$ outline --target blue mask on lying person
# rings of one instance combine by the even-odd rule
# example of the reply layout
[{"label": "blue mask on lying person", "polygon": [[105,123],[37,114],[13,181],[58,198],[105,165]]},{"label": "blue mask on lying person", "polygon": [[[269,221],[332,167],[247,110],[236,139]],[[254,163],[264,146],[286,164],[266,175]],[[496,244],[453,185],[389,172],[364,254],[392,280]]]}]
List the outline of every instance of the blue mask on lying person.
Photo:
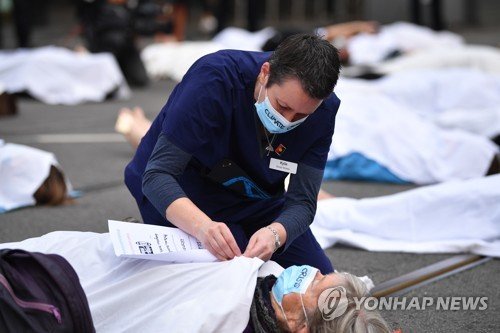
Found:
[{"label": "blue mask on lying person", "polygon": [[283,298],[286,295],[292,293],[298,293],[300,297],[304,313],[307,323],[309,323],[307,313],[305,309],[302,297],[302,294],[305,294],[307,289],[316,276],[318,269],[308,265],[301,266],[291,266],[284,270],[277,279],[272,288],[272,294],[276,301],[279,305],[286,320],[287,320],[282,304]]}]

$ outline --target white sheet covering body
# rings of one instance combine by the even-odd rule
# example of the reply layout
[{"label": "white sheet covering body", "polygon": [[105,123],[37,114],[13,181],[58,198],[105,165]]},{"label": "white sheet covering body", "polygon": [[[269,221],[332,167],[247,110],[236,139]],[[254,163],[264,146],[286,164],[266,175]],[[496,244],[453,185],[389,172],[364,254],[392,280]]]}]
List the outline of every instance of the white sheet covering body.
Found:
[{"label": "white sheet covering body", "polygon": [[17,248],[45,253],[56,253],[66,258],[75,269],[88,299],[95,327],[98,332],[238,332],[243,331],[249,320],[250,308],[259,272],[263,276],[270,274],[280,275],[282,267],[272,262],[265,263],[258,258],[250,259],[241,256],[230,261],[211,263],[169,264],[157,261],[119,258],[115,256],[109,234],[101,234],[85,232],[58,231],[20,242],[0,244],[0,248]]},{"label": "white sheet covering body", "polygon": [[203,56],[223,49],[222,45],[211,41],[205,42],[183,42],[159,43],[150,45],[144,48],[141,53],[141,58],[144,63],[146,69],[149,76],[155,79],[161,79],[168,78],[180,82],[187,71],[197,60]]},{"label": "white sheet covering body", "polygon": [[382,26],[377,34],[367,34],[365,33],[353,36],[347,42],[347,47],[350,63],[354,65],[371,65],[379,63],[392,52],[396,50],[416,53],[420,51],[440,47],[451,49],[462,46],[464,42],[462,37],[456,34],[446,31],[436,32],[428,28],[405,22],[398,22],[391,24]]},{"label": "white sheet covering body", "polygon": [[[6,143],[0,139],[0,214],[10,210],[26,206],[34,205],[36,202],[33,195],[49,175],[50,169],[52,165],[59,166],[54,154],[28,146],[10,143]],[[68,192],[72,190],[72,186],[66,178],[66,183]]]},{"label": "white sheet covering body", "polygon": [[443,129],[420,116],[408,106],[397,102],[372,88],[371,84],[365,81],[342,78],[335,89],[342,102],[337,117],[334,137],[328,158],[332,160],[355,152],[360,153],[386,167],[397,176],[402,179],[419,184],[426,184],[458,179],[465,179],[479,177],[485,175],[494,156],[498,151],[498,147],[487,138],[460,130]]},{"label": "white sheet covering body", "polygon": [[376,65],[375,70],[380,73],[384,73],[388,74],[406,70],[423,69],[433,69],[451,67],[473,68],[487,73],[496,74],[500,74],[500,51],[497,47],[474,45],[463,45],[459,47],[452,47],[440,46],[428,49],[421,50],[398,57]]},{"label": "white sheet covering body", "polygon": [[395,102],[403,104],[407,108],[431,120],[442,127],[463,129],[467,131],[490,137],[500,134],[500,74],[490,74],[471,68],[439,68],[435,69],[429,69],[409,70],[392,74],[379,80],[366,82],[366,88],[371,87],[372,91],[385,95]]},{"label": "white sheet covering body", "polygon": [[271,28],[266,28],[256,32],[251,32],[238,28],[230,27],[225,29],[218,34],[210,41],[197,42],[159,43],[147,46],[141,53],[141,57],[144,63],[149,76],[156,79],[169,78],[177,81],[181,81],[183,76],[192,65],[196,61],[203,56],[224,49],[235,49],[251,51],[260,51],[261,46],[271,37],[275,34],[275,30]]},{"label": "white sheet covering body", "polygon": [[130,91],[122,73],[113,55],[107,53],[93,54],[82,54],[63,48],[50,46],[34,49],[21,49],[16,51],[0,52],[0,81],[4,84],[6,92],[13,93],[26,91],[35,98],[47,104],[63,104],[72,105],[87,102],[96,102],[103,101],[108,94],[117,90],[117,97],[124,98],[129,97]]},{"label": "white sheet covering body", "polygon": [[350,245],[371,251],[387,251],[425,253],[447,252],[456,253],[465,252],[500,257],[500,175],[491,176],[463,181],[455,181],[416,189],[384,197],[362,199],[336,198],[319,201],[315,218],[311,226],[312,231],[322,248],[327,248],[338,242]]}]

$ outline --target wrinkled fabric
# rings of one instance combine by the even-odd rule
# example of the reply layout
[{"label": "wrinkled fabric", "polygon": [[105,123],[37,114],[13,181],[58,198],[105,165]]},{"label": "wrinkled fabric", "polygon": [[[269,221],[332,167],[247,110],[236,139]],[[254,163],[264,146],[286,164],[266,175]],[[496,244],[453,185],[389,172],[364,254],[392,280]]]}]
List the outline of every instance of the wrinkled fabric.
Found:
[{"label": "wrinkled fabric", "polygon": [[457,34],[447,31],[438,32],[434,31],[429,28],[405,22],[396,22],[396,23],[385,25],[381,27],[379,32],[375,34],[370,34],[364,33],[353,36],[347,42],[347,47],[350,63],[354,65],[371,65],[376,64],[382,61],[391,53],[395,51],[410,52],[417,52],[430,49],[437,47],[442,47],[451,49],[459,47],[464,44],[463,38]]},{"label": "wrinkled fabric", "polygon": [[475,178],[485,175],[498,149],[496,145],[486,137],[456,129],[444,129],[418,114],[412,107],[385,95],[364,80],[340,79],[336,91],[342,100],[338,114],[334,138],[328,157],[329,162],[356,152],[373,161],[383,166],[400,179],[418,184],[428,184],[454,180]]},{"label": "wrinkled fabric", "polygon": [[157,43],[145,47],[141,53],[141,57],[144,63],[149,76],[158,79],[169,78],[176,81],[181,81],[184,75],[195,62],[197,60],[203,56],[224,49],[233,49],[251,51],[260,51],[263,44],[277,32],[271,28],[266,28],[256,32],[249,32],[241,28],[228,27],[215,36],[211,41],[192,41],[165,43]]},{"label": "wrinkled fabric", "polygon": [[370,251],[381,251],[427,253],[471,253],[490,256],[500,257],[500,175],[496,175],[462,181],[455,181],[416,189],[392,195],[375,198],[358,199],[344,198],[334,198],[319,201],[316,217],[310,228],[322,247],[327,248],[337,243],[343,243]]},{"label": "wrinkled fabric", "polygon": [[[59,166],[54,154],[39,149],[17,144],[5,143],[0,139],[0,214],[21,207],[34,205],[36,202],[33,195],[49,175],[51,166]],[[71,190],[69,182],[67,182],[68,190]]]},{"label": "wrinkled fabric", "polygon": [[[474,68],[463,68],[453,67],[451,68],[421,69],[408,70],[401,72],[397,72],[378,80],[365,82],[365,88],[382,95],[429,120],[441,127],[462,129],[466,131],[488,137],[493,137],[500,134],[500,72],[496,74],[486,73]],[[500,67],[500,51],[498,62]]]},{"label": "wrinkled fabric", "polygon": [[129,88],[115,59],[111,54],[104,53],[96,54],[82,54],[58,47],[49,46],[35,49],[21,49],[14,51],[0,52],[0,80],[3,84],[6,92],[13,93],[26,92],[35,98],[47,104],[58,104],[73,105],[86,102],[99,102],[104,100],[108,94],[116,91],[119,98],[127,98],[130,94]]},{"label": "wrinkled fabric", "polygon": [[279,274],[283,268],[272,262],[265,263],[257,258],[238,257],[229,261],[210,263],[169,264],[159,261],[117,258],[114,254],[113,247],[108,234],[85,232],[56,231],[37,238],[32,238],[21,242],[0,244],[0,248],[17,248],[45,253],[56,253],[68,260],[78,274],[82,286],[87,296],[96,332],[242,332],[249,323],[251,306],[258,276],[272,274]]}]

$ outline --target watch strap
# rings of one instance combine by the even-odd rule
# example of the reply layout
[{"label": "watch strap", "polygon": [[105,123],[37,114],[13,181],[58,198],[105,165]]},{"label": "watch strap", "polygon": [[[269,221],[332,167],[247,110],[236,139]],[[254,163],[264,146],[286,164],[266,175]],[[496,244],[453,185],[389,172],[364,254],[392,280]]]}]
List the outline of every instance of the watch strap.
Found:
[{"label": "watch strap", "polygon": [[281,243],[279,235],[277,231],[273,228],[269,226],[265,227],[270,230],[273,234],[275,238],[275,252],[281,245]]}]

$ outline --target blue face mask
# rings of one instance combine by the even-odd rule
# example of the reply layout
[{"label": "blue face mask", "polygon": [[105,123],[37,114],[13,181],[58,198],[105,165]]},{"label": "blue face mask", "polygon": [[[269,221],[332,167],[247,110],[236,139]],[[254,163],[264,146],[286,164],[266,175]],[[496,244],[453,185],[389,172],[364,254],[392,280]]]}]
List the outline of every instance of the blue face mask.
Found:
[{"label": "blue face mask", "polygon": [[287,132],[295,128],[305,121],[307,117],[301,119],[294,122],[289,121],[273,108],[271,104],[267,95],[267,88],[266,91],[266,95],[265,99],[261,102],[259,102],[260,96],[262,91],[263,85],[261,85],[257,101],[255,105],[258,115],[262,123],[269,132],[273,134],[279,134]]},{"label": "blue face mask", "polygon": [[302,298],[302,294],[305,294],[307,289],[316,276],[318,269],[307,265],[301,266],[292,266],[285,269],[277,279],[272,288],[272,294],[276,301],[279,305],[286,320],[287,320],[282,304],[284,295],[291,293],[299,293],[302,305],[302,306],[306,320],[308,323],[308,318]]}]

